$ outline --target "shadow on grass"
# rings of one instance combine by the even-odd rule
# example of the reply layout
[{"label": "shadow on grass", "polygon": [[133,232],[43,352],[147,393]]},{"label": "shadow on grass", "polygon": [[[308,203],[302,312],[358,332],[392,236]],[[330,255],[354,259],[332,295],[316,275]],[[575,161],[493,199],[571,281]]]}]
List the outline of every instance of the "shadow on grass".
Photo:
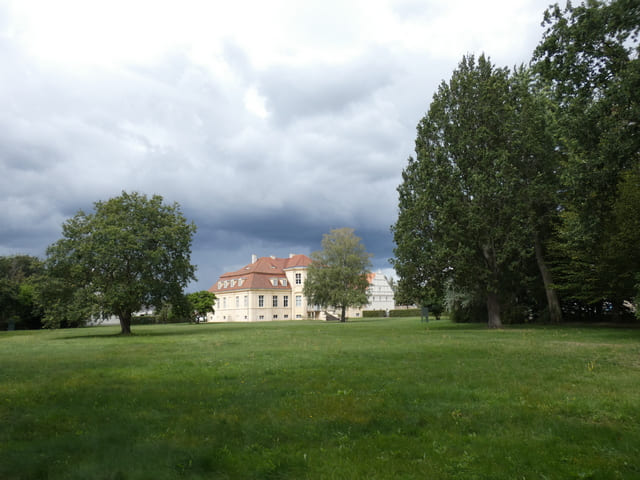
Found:
[{"label": "shadow on grass", "polygon": [[[150,337],[162,337],[202,335],[204,333],[214,333],[214,326],[219,324],[204,324],[200,325],[190,324],[156,324],[158,325],[132,326],[132,333],[124,335],[120,332],[120,326],[104,326],[72,329],[73,334],[59,336],[56,340],[97,339],[113,338],[132,339]],[[238,325],[233,328],[225,327],[223,331],[227,332],[239,330],[243,327]],[[104,329],[106,332],[95,332],[99,329]]]}]

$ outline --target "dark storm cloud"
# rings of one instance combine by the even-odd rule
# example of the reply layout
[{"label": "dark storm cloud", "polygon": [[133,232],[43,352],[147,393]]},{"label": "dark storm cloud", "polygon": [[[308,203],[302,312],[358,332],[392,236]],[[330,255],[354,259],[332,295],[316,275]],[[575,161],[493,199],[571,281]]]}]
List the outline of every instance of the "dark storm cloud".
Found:
[{"label": "dark storm cloud", "polygon": [[350,106],[367,101],[378,90],[390,84],[396,67],[390,54],[382,50],[376,50],[359,57],[355,61],[342,64],[317,64],[302,67],[284,66],[273,67],[261,76],[259,86],[261,91],[267,98],[267,107],[279,122],[288,123],[305,116],[332,114],[340,114]]}]

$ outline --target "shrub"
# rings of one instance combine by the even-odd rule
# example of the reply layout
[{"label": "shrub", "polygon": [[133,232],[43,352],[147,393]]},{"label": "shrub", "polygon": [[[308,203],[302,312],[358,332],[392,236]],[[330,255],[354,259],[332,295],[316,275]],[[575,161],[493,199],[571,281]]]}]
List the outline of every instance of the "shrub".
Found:
[{"label": "shrub", "polygon": [[377,317],[375,318],[382,317],[386,317],[386,311],[384,310],[363,310],[362,315],[363,318],[368,318]]}]

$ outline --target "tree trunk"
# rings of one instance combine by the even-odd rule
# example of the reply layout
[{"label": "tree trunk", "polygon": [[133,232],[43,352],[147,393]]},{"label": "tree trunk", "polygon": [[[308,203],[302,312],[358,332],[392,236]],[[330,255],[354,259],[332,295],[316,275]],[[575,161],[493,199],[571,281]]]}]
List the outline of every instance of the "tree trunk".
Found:
[{"label": "tree trunk", "polygon": [[[500,316],[500,305],[498,296],[496,292],[488,291],[487,296],[488,326],[490,328],[502,328],[502,324]],[[483,246],[483,253],[488,267],[491,271],[495,284],[497,284],[497,270],[495,254],[490,244]]]},{"label": "tree trunk", "polygon": [[346,322],[346,308],[347,307],[343,306],[341,308],[341,322]]},{"label": "tree trunk", "polygon": [[535,253],[537,262],[543,281],[547,299],[550,321],[553,323],[560,323],[562,320],[562,314],[559,301],[555,290],[552,286],[553,282],[551,273],[547,267],[543,256],[542,245],[540,241],[539,236],[536,231],[535,238]]},{"label": "tree trunk", "polygon": [[119,314],[120,323],[121,327],[121,335],[130,335],[131,333],[131,323],[132,313],[130,312],[126,312]]},{"label": "tree trunk", "polygon": [[502,328],[502,323],[500,317],[500,305],[497,293],[492,292],[488,292],[487,297],[488,324],[488,328]]}]

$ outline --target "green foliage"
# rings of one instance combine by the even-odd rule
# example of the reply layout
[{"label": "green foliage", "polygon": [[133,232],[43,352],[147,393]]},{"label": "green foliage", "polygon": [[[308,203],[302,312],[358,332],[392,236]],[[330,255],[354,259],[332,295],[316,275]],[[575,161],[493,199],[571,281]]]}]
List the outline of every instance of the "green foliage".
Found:
[{"label": "green foliage", "polygon": [[161,196],[155,195],[151,198],[137,193],[124,193],[107,201],[94,203],[95,213],[88,214],[81,211],[63,224],[63,238],[48,248],[47,268],[51,281],[45,292],[47,312],[46,321],[48,326],[59,326],[63,322],[82,323],[92,316],[115,315],[119,317],[123,334],[129,334],[132,315],[146,306],[160,307],[165,300],[176,304],[183,301],[183,289],[194,276],[195,268],[190,262],[192,236],[196,226],[187,222],[177,204],[165,205]]},{"label": "green foliage", "polygon": [[535,238],[540,238],[551,221],[555,205],[553,192],[558,190],[554,183],[553,144],[548,133],[541,126],[546,124],[547,106],[543,98],[531,90],[529,73],[520,69],[511,75],[508,70],[496,68],[483,55],[477,60],[471,56],[464,58],[448,83],[442,83],[434,96],[427,115],[419,122],[416,142],[416,157],[409,160],[399,187],[399,217],[392,229],[396,245],[394,265],[399,277],[400,298],[427,305],[443,298],[446,286],[451,283],[455,288],[483,301],[487,308],[489,326],[501,326],[500,304],[519,301],[515,290],[526,289],[527,280],[537,274],[530,269]]},{"label": "green foliage", "polygon": [[569,3],[563,10],[556,4],[545,13],[546,32],[534,55],[534,67],[558,106],[556,134],[563,161],[560,169],[562,184],[560,235],[555,245],[556,266],[559,286],[568,300],[565,307],[569,310],[600,312],[605,304],[612,304],[615,311],[621,312],[623,302],[632,299],[636,290],[634,276],[640,257],[639,249],[618,248],[624,225],[618,218],[629,198],[636,196],[631,190],[639,187],[628,179],[636,175],[640,159],[640,48],[638,40],[640,29],[640,8],[636,0],[591,1],[575,6]]},{"label": "green foliage", "polygon": [[384,310],[363,310],[362,315],[363,318],[377,318],[386,317],[386,313],[388,313]]},{"label": "green foliage", "polygon": [[414,317],[418,316],[418,318],[421,314],[421,310],[419,308],[415,308],[413,309],[398,309],[390,310],[389,313],[389,317],[399,318],[400,317]]},{"label": "green foliage", "polygon": [[44,270],[42,262],[36,257],[24,255],[0,257],[0,331],[8,328],[29,329],[41,328],[43,315],[39,300],[37,287],[41,281]]},{"label": "green foliage", "polygon": [[0,419],[1,479],[297,479],[462,479],[575,478],[629,479],[638,478],[640,371],[638,367],[639,328],[509,327],[497,332],[476,324],[456,324],[446,321],[425,324],[414,318],[355,320],[347,330],[334,323],[305,321],[244,324],[139,326],[134,336],[119,338],[117,326],[55,331],[0,332]]},{"label": "green foliage", "polygon": [[207,313],[214,313],[214,306],[216,299],[215,293],[204,290],[202,291],[195,292],[185,295],[189,306],[190,317],[195,323],[199,323],[201,321],[206,321]]},{"label": "green foliage", "polygon": [[371,264],[370,259],[371,255],[366,252],[360,238],[354,235],[353,229],[345,228],[332,230],[329,234],[323,235],[322,244],[322,250],[311,253],[312,262],[308,268],[307,276],[304,287],[304,294],[311,305],[332,306],[341,309],[341,322],[345,321],[345,308],[362,306],[368,303],[367,291],[369,284],[367,277]]}]

